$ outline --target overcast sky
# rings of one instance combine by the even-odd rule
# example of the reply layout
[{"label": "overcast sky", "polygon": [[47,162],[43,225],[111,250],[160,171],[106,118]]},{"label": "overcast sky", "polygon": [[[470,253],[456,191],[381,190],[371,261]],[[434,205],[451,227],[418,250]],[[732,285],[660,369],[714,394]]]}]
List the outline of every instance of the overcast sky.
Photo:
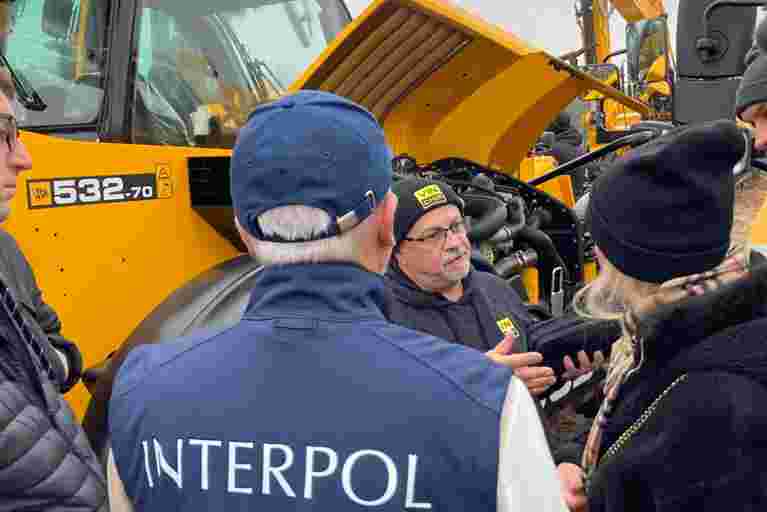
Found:
[{"label": "overcast sky", "polygon": [[[575,0],[451,0],[456,4],[477,14],[485,20],[499,25],[508,31],[532,44],[557,55],[580,48],[580,36],[575,23],[574,8]],[[614,50],[624,48],[624,26],[617,11],[611,18],[612,46]],[[350,9],[355,16],[371,3],[369,0],[346,0]],[[665,0],[666,7],[671,15],[670,24],[674,23],[677,0]]]}]

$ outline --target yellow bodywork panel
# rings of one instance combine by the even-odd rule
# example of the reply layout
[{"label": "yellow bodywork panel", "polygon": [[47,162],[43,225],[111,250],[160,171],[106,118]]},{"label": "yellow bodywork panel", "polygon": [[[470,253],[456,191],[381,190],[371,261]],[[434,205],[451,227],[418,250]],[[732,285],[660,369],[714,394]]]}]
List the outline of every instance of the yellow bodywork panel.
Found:
[{"label": "yellow bodywork panel", "polygon": [[528,293],[528,300],[530,304],[537,304],[540,302],[539,273],[538,269],[534,267],[524,268],[522,272],[522,281]]},{"label": "yellow bodywork panel", "polygon": [[[570,208],[574,207],[575,203],[575,197],[572,179],[569,175],[563,175],[550,180],[537,187],[557,199]],[[547,156],[535,156],[524,159],[520,164],[518,179],[528,182],[545,174],[557,166],[557,162],[553,157]]]},{"label": "yellow bodywork panel", "polygon": [[[204,149],[81,142],[23,132],[22,140],[34,157],[34,170],[21,176],[18,192],[11,205],[12,215],[3,227],[13,233],[33,267],[47,302],[54,307],[63,322],[63,334],[77,343],[84,355],[86,368],[100,361],[121,344],[144,318],[171,293],[205,270],[238,254],[233,245],[221,236],[191,208],[186,157],[228,155],[229,151]],[[156,175],[157,199],[53,207],[52,196],[57,178],[144,175]],[[80,383],[67,397],[81,417],[90,395]],[[87,180],[79,191],[87,191]]]},{"label": "yellow bodywork panel", "polygon": [[291,88],[321,89],[351,98],[369,109],[383,125],[396,154],[407,153],[423,163],[450,156],[458,156],[514,175],[520,163],[551,120],[576,97],[588,90],[595,89],[639,112],[648,113],[647,106],[594,79],[544,51],[532,47],[510,34],[457,7],[434,0],[377,0],[337,38],[314,65]]},{"label": "yellow bodywork panel", "polygon": [[628,108],[624,105],[611,99],[605,99],[603,106],[605,117],[605,125],[608,130],[627,130],[633,125],[641,121],[642,117],[639,113]]}]

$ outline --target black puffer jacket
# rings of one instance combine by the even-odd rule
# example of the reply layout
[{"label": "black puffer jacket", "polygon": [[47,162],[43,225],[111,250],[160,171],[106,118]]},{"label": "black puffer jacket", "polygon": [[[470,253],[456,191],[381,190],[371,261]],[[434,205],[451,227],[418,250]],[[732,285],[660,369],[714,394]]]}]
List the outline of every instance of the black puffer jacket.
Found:
[{"label": "black puffer jacket", "polygon": [[[13,325],[5,310],[0,307],[0,512],[41,511],[52,512],[107,511],[106,486],[100,465],[88,443],[86,436],[54,383],[42,369],[41,364],[30,345]],[[1,285],[0,294],[6,293],[5,285]]]},{"label": "black puffer jacket", "polygon": [[624,382],[604,431],[599,464],[589,486],[589,512],[616,511],[668,512],[675,511],[765,511],[767,507],[767,347],[767,268],[762,266],[747,277],[712,293],[663,307],[644,319],[639,327],[637,349],[643,361],[639,369]]}]

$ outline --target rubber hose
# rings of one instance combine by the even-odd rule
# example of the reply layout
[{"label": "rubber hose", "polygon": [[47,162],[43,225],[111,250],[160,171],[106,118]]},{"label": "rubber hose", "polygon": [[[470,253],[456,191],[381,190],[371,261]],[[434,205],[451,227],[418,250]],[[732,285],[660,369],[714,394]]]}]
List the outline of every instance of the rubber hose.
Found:
[{"label": "rubber hose", "polygon": [[466,203],[464,210],[465,215],[472,217],[473,221],[470,227],[468,234],[469,240],[473,242],[480,242],[486,240],[491,237],[503,227],[507,219],[508,213],[506,204],[499,200],[490,196],[478,195],[464,195],[463,198]]}]

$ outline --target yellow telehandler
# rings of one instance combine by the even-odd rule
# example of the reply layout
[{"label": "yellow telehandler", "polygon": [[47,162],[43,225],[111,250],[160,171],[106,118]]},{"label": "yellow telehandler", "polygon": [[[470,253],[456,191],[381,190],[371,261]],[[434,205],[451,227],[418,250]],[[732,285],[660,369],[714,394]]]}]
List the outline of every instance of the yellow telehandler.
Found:
[{"label": "yellow telehandler", "polygon": [[[341,0],[219,0],[208,3],[184,0],[17,0],[10,4],[13,31],[4,44],[5,65],[12,71],[19,93],[19,118],[23,140],[33,156],[34,170],[22,176],[6,229],[13,234],[32,263],[47,300],[61,316],[65,335],[77,342],[94,377],[67,395],[97,448],[104,432],[105,404],[114,358],[107,357],[120,348],[177,337],[199,327],[222,328],[238,320],[259,264],[246,256],[233,224],[229,186],[229,156],[238,131],[253,108],[286,92],[318,88],[351,98],[371,110],[382,123],[397,157],[393,163],[397,177],[416,173],[447,180],[461,193],[479,197],[467,209],[471,222],[470,237],[483,263],[520,289],[525,296],[556,314],[589,275],[583,226],[561,188],[551,185],[574,169],[571,163],[526,181],[518,178],[531,148],[552,119],[574,99],[593,90],[647,117],[651,107],[556,57],[442,0],[376,0],[353,22]],[[649,140],[650,132],[624,133],[585,159]]]}]

